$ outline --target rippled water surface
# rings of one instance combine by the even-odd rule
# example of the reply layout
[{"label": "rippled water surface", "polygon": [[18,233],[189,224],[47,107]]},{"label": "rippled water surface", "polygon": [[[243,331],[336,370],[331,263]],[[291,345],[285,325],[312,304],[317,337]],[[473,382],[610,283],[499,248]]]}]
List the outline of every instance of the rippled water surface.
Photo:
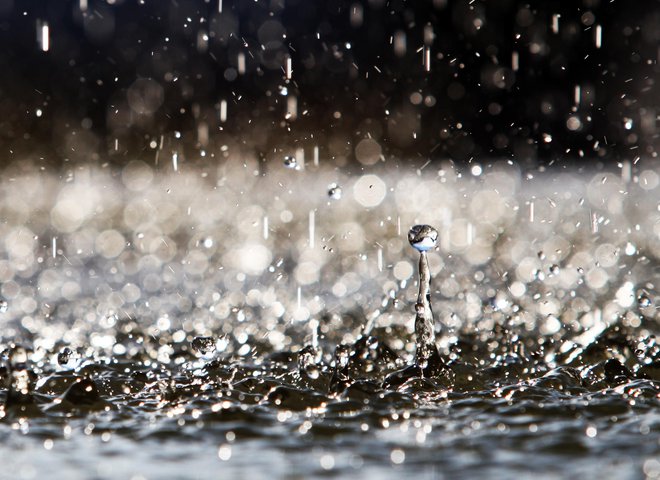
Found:
[{"label": "rippled water surface", "polygon": [[[445,163],[351,172],[289,161],[265,164],[248,159],[201,168],[183,164],[155,167],[135,160],[122,168],[80,167],[61,175],[16,168],[6,171],[0,183],[0,251],[2,375],[0,437],[3,478],[306,478],[327,476],[397,478],[412,474],[422,478],[660,478],[660,348],[659,343],[660,176],[657,162],[640,162],[620,168],[523,172],[505,162],[459,169]],[[414,224],[431,224],[439,230],[438,246],[428,252],[436,336],[442,367],[431,373],[415,365],[414,317],[418,286],[418,253],[408,244],[407,231]]]}]

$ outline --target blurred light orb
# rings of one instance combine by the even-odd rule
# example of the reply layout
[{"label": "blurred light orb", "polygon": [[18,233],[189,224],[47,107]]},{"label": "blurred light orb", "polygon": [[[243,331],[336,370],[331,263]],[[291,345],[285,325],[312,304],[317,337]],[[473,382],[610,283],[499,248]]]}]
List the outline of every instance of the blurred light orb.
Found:
[{"label": "blurred light orb", "polygon": [[127,189],[134,191],[140,191],[145,189],[151,184],[154,175],[151,167],[142,161],[131,161],[122,169],[122,180]]},{"label": "blurred light orb", "polygon": [[142,115],[150,115],[156,112],[164,102],[164,91],[162,86],[154,80],[149,78],[139,78],[128,88],[127,95],[127,100],[130,107],[135,113]]},{"label": "blurred light orb", "polygon": [[98,254],[108,259],[118,257],[124,249],[125,244],[125,240],[122,234],[118,230],[110,229],[104,231],[97,236],[95,242],[95,248]]},{"label": "blurred light orb", "polygon": [[360,141],[355,148],[355,155],[357,160],[364,165],[373,165],[378,162],[382,154],[382,149],[379,143],[372,139],[368,138]]},{"label": "blurred light orb", "polygon": [[381,204],[385,198],[387,191],[385,183],[380,177],[372,174],[361,176],[354,184],[353,191],[355,200],[361,205],[368,208],[375,207]]}]

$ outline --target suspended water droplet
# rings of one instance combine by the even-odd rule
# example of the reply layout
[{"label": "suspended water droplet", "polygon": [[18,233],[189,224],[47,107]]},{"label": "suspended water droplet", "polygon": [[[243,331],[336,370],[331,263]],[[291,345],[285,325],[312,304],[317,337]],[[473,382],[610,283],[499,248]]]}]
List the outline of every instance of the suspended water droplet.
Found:
[{"label": "suspended water droplet", "polygon": [[328,197],[332,199],[337,200],[341,199],[342,195],[342,189],[338,184],[334,183],[333,183],[328,186]]},{"label": "suspended water droplet", "polygon": [[0,303],[0,313],[5,313],[8,309],[8,302],[5,300],[1,300]]},{"label": "suspended water droplet", "polygon": [[214,353],[216,349],[216,345],[214,337],[207,337],[199,336],[192,339],[191,346],[194,350],[203,355],[206,355]]},{"label": "suspended water droplet", "polygon": [[64,347],[58,354],[57,356],[57,360],[58,364],[62,366],[67,364],[71,359],[73,355],[73,353],[72,349],[68,347]]},{"label": "suspended water droplet", "polygon": [[415,225],[408,231],[408,239],[412,247],[421,252],[430,250],[436,246],[438,237],[438,231],[430,225]]},{"label": "suspended water droplet", "polygon": [[544,260],[546,257],[544,252],[543,251],[539,251],[538,253],[537,251],[537,256],[540,260]]},{"label": "suspended water droplet", "polygon": [[283,162],[284,166],[287,168],[292,169],[296,169],[298,168],[298,164],[297,160],[294,156],[290,156],[288,155],[284,157]]},{"label": "suspended water droplet", "polygon": [[552,275],[557,275],[559,272],[559,266],[556,264],[552,264],[549,269],[549,273]]},{"label": "suspended water droplet", "polygon": [[637,250],[635,245],[628,241],[625,247],[625,254],[629,256],[631,256],[635,254]]},{"label": "suspended water droplet", "polygon": [[651,300],[647,295],[643,294],[638,297],[638,303],[641,309],[642,308],[646,308],[651,306],[652,305],[652,301]]}]

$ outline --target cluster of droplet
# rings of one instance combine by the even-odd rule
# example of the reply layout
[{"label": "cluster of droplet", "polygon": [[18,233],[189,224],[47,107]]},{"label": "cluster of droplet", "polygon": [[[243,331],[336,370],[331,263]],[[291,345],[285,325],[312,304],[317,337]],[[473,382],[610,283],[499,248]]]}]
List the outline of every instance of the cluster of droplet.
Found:
[{"label": "cluster of droplet", "polygon": [[[263,418],[264,410],[304,439],[326,420],[336,428],[344,420],[364,432],[372,428],[404,434],[412,428],[416,443],[425,443],[432,430],[419,420],[419,406],[473,400],[475,391],[482,402],[553,401],[560,396],[608,395],[624,399],[626,409],[643,409],[657,401],[660,353],[656,337],[658,315],[655,277],[657,206],[638,181],[627,183],[604,171],[585,180],[575,173],[556,181],[522,177],[511,165],[486,166],[467,175],[445,165],[430,176],[428,170],[405,175],[376,172],[338,178],[336,171],[309,166],[291,169],[282,164],[262,177],[256,165],[223,166],[162,175],[142,163],[125,167],[120,181],[103,171],[81,171],[62,186],[46,176],[25,176],[0,185],[2,194],[13,191],[15,182],[52,196],[54,208],[44,214],[26,204],[10,207],[0,263],[3,333],[0,360],[0,418],[27,434],[33,417],[50,417],[59,432],[62,422],[100,412],[114,420],[126,405],[131,412],[149,412],[155,428],[210,428],[226,415],[239,425]],[[231,460],[239,429],[228,431],[216,454],[221,461]],[[408,449],[396,446],[388,451],[391,465],[406,463]],[[88,422],[83,433],[109,435],[114,426]],[[323,470],[332,470],[342,459],[325,452],[318,461]],[[93,203],[80,208],[68,202],[70,188]],[[590,423],[585,434],[594,439],[599,430]],[[28,234],[17,222],[30,217]],[[636,178],[650,178],[646,166]],[[94,192],[112,192],[110,199]],[[257,188],[264,196],[247,194]]]},{"label": "cluster of droplet", "polygon": [[[543,173],[521,175],[515,166],[501,162],[469,176],[446,164],[405,175],[373,172],[350,178],[312,164],[293,172],[291,158],[261,177],[258,162],[230,163],[163,174],[141,161],[127,164],[118,179],[107,169],[73,169],[64,183],[48,175],[18,175],[0,185],[5,202],[0,276],[3,301],[0,308],[7,339],[26,331],[36,334],[41,347],[52,348],[58,341],[120,354],[141,347],[118,346],[120,324],[133,321],[146,328],[148,335],[169,337],[175,344],[214,334],[227,338],[216,347],[250,355],[251,343],[268,331],[267,350],[291,347],[310,334],[303,322],[324,317],[321,335],[355,336],[361,326],[326,313],[362,311],[384,326],[407,325],[414,299],[414,257],[404,243],[406,226],[425,221],[439,226],[438,249],[428,253],[439,322],[453,329],[474,325],[488,329],[499,315],[521,328],[553,334],[575,322],[586,330],[621,319],[637,327],[642,317],[657,317],[653,266],[660,254],[656,230],[658,177],[651,165],[639,164],[630,179],[605,171],[589,175],[568,172],[543,179]],[[171,358],[171,346],[166,342],[157,346],[156,358]],[[35,203],[22,202],[24,192],[41,192]],[[403,349],[408,341],[398,338],[393,342]],[[264,195],[249,195],[256,188]]]}]

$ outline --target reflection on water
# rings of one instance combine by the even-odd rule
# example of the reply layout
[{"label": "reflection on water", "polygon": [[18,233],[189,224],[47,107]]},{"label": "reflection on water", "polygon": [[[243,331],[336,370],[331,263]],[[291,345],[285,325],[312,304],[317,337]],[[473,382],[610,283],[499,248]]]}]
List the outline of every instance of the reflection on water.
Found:
[{"label": "reflection on water", "polygon": [[[0,184],[0,251],[3,398],[0,452],[20,478],[40,477],[55,470],[70,477],[186,477],[193,466],[205,478],[219,470],[258,477],[325,474],[399,476],[404,469],[430,477],[479,476],[506,478],[534,470],[536,476],[658,477],[660,381],[658,262],[660,255],[659,165],[642,162],[617,171],[522,172],[506,162],[461,171],[448,164],[347,174],[324,166],[246,161],[194,168],[182,162],[157,169],[139,161],[128,163],[123,169],[78,167],[63,177],[44,172],[6,171]],[[408,228],[418,223],[437,227],[437,247],[416,240],[428,262],[436,341],[444,368],[383,382],[415,361],[415,307],[418,303],[417,252],[407,243]]]}]

